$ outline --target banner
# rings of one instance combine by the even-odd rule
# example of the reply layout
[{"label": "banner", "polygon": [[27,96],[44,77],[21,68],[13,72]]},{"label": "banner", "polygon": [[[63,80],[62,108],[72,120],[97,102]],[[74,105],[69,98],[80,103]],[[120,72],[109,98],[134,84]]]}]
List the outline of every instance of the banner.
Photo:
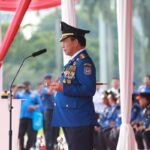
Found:
[{"label": "banner", "polygon": [[[61,0],[32,0],[31,4],[30,4],[28,9],[31,10],[36,10],[45,9],[57,6],[61,4]],[[7,0],[3,1],[5,0],[0,0],[0,10],[7,11],[15,11],[19,2],[19,0]]]},{"label": "banner", "polygon": [[60,4],[60,0],[4,0],[0,0],[0,10],[15,11],[15,15],[11,23],[8,28],[2,43],[0,47],[0,68],[1,66],[3,61],[12,43],[19,28],[23,18],[25,14],[28,9],[35,10],[42,9],[50,7],[53,7]]}]

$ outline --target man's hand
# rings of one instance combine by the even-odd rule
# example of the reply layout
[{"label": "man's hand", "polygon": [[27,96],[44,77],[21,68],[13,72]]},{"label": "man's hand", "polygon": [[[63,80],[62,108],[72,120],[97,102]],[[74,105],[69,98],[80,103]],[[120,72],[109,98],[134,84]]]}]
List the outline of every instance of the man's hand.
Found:
[{"label": "man's hand", "polygon": [[29,106],[28,109],[30,111],[32,111],[38,108],[40,106],[37,105],[33,105],[35,106]]},{"label": "man's hand", "polygon": [[53,90],[59,91],[63,91],[63,84],[61,83],[51,83],[50,86]]}]

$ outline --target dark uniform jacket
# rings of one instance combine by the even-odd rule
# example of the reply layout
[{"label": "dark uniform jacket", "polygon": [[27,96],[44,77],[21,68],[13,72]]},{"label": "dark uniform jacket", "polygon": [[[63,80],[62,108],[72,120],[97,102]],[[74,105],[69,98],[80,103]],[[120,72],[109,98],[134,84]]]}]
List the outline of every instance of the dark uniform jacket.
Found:
[{"label": "dark uniform jacket", "polygon": [[52,124],[55,126],[70,127],[76,127],[83,126],[92,125],[96,124],[96,119],[94,110],[94,106],[92,100],[94,93],[95,95],[96,85],[96,72],[95,67],[91,59],[88,55],[86,51],[87,50],[85,50],[81,52],[70,61],[69,62],[64,68],[64,72],[62,73],[60,82],[62,82],[64,87],[63,91],[58,91],[55,98],[54,108]]}]

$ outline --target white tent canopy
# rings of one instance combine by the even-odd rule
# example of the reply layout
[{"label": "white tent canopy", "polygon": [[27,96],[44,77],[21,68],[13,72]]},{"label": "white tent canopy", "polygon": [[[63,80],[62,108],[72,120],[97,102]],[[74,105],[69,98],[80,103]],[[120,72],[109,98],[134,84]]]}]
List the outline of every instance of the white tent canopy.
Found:
[{"label": "white tent canopy", "polygon": [[118,30],[118,37],[119,57],[119,62],[120,82],[120,88],[121,94],[120,98],[121,108],[122,124],[120,128],[120,132],[118,144],[117,146],[117,150],[135,150],[138,148],[137,147],[133,130],[130,124],[130,116],[132,101],[133,81],[133,46],[132,27],[132,0],[117,0],[117,10]]},{"label": "white tent canopy", "polygon": [[[76,17],[75,13],[76,15],[75,10],[75,0],[61,0],[62,4],[61,5],[62,10],[61,8],[62,12],[62,21],[63,21],[73,26],[76,26]],[[64,60],[63,58],[64,62],[64,64],[66,64],[70,58],[70,57],[65,55],[65,53],[63,53]]]}]

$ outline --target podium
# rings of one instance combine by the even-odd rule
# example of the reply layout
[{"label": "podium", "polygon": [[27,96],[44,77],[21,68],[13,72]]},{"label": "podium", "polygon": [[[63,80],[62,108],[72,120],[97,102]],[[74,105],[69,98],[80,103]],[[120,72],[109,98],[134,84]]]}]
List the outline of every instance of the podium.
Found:
[{"label": "podium", "polygon": [[[0,99],[0,149],[3,150],[8,150],[9,148],[9,99]],[[21,100],[13,99],[13,103],[12,116],[12,133],[13,131],[12,136],[12,150],[17,150],[19,149],[18,134],[19,124],[20,110]]]}]

